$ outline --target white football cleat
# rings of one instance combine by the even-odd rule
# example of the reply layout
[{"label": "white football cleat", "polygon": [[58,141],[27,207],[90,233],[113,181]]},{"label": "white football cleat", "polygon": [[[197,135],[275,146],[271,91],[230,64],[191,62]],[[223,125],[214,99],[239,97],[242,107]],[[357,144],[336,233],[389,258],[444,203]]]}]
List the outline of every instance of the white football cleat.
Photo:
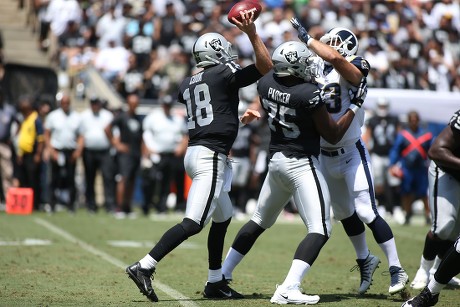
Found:
[{"label": "white football cleat", "polygon": [[282,305],[289,304],[303,304],[310,305],[318,303],[321,298],[317,295],[306,295],[301,292],[300,283],[294,283],[294,284],[286,286],[281,285],[277,285],[277,289],[269,302]]}]

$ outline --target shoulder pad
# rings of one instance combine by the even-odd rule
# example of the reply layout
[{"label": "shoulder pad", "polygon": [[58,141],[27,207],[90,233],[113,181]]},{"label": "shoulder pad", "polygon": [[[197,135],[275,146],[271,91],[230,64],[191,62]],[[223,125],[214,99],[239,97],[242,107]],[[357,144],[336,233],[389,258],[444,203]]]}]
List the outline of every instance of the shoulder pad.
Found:
[{"label": "shoulder pad", "polygon": [[455,112],[450,121],[449,124],[453,130],[456,130],[456,132],[460,133],[460,110],[456,111],[458,112]]}]

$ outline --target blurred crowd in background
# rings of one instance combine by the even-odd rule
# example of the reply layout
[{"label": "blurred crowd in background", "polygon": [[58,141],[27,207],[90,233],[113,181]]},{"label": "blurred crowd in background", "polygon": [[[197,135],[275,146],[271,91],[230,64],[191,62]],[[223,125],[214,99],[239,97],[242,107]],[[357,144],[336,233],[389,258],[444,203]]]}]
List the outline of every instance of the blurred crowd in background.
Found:
[{"label": "blurred crowd in background", "polygon": [[[39,36],[39,48],[47,52],[63,71],[68,73],[73,84],[83,86],[85,81],[84,70],[87,66],[95,67],[125,98],[128,93],[137,92],[142,99],[155,99],[168,93],[174,97],[179,82],[195,68],[190,51],[195,39],[203,33],[212,31],[222,33],[232,44],[241,61],[252,60],[253,54],[246,37],[227,20],[227,12],[236,1],[182,0],[34,0]],[[360,43],[359,53],[368,60],[372,69],[367,83],[372,87],[445,91],[460,91],[460,9],[458,0],[425,1],[421,0],[356,1],[331,0],[268,0],[259,2],[263,5],[263,11],[256,23],[259,32],[270,51],[286,40],[296,40],[296,33],[288,21],[293,16],[297,16],[313,36],[318,38],[331,28],[339,26],[351,29],[358,36]]]},{"label": "blurred crowd in background", "polygon": [[[183,78],[196,70],[190,50],[194,42],[202,33],[219,32],[229,40],[243,65],[253,60],[253,51],[245,35],[227,20],[227,12],[236,1],[188,0],[33,0],[31,13],[35,18],[34,29],[38,37],[37,48],[47,54],[58,70],[66,75],[77,98],[84,98],[88,80],[85,72],[90,68],[98,70],[107,83],[126,100],[134,95],[140,102],[160,106],[166,103],[181,119],[185,124],[184,111],[174,103],[178,87]],[[258,31],[270,51],[285,41],[298,39],[288,19],[296,15],[313,37],[319,38],[331,28],[339,26],[351,29],[359,39],[359,53],[370,62],[371,70],[368,80],[368,87],[460,92],[460,6],[457,0],[426,1],[422,0],[377,1],[307,0],[260,0],[264,10],[256,22]],[[55,202],[47,210],[54,210],[56,203],[68,203],[70,198],[73,203],[68,208],[86,207],[91,213],[103,206],[109,212],[121,212],[120,216],[130,215],[132,209],[123,195],[128,188],[130,198],[135,194],[136,180],[161,182],[164,174],[171,172],[171,168],[154,171],[159,162],[153,150],[145,150],[145,143],[136,150],[135,176],[127,172],[131,187],[120,185],[120,170],[114,161],[111,170],[103,173],[104,180],[114,181],[104,183],[105,203],[97,203],[92,190],[88,193],[87,180],[80,178],[78,172],[63,172],[73,176],[68,187],[76,185],[75,195],[61,194],[64,187],[52,182],[51,162],[60,166],[59,155],[49,158],[53,147],[48,143],[38,160],[42,166],[35,183],[42,192],[35,209],[44,210],[46,203]],[[266,168],[269,131],[263,120],[242,127],[231,153],[235,163],[231,196],[234,202],[236,215],[244,214],[250,201],[256,199]],[[172,208],[184,211],[186,192],[186,177],[168,176],[167,192],[157,187],[156,196],[148,195],[149,187],[140,188],[142,196],[138,198],[145,215],[151,206],[160,214],[168,210],[165,206],[169,192],[174,192],[176,200]],[[104,150],[113,162],[125,149],[112,140],[122,135],[112,130],[113,134],[99,134],[106,137]],[[33,101],[42,126],[44,143],[47,129],[53,131],[46,118],[52,109],[46,101]],[[241,110],[258,99],[255,85],[241,90]],[[122,111],[111,109],[109,101],[93,97],[89,110],[96,105],[112,114],[103,129]],[[17,155],[17,135],[0,129],[1,144],[8,144]],[[22,109],[9,111],[16,122],[19,131],[25,117]],[[167,148],[168,153],[182,161],[182,150]],[[145,115],[135,118],[143,134],[145,125]],[[74,150],[78,148],[78,137],[83,135],[82,127],[76,129]],[[399,206],[399,199],[392,199],[393,204],[385,204],[390,214],[394,205]],[[66,159],[75,162],[85,154],[81,152]],[[295,206],[288,204],[285,212],[295,212]],[[183,174],[183,169],[175,167],[174,172]],[[16,181],[12,185],[23,186],[22,182]],[[370,117],[376,114],[370,109]],[[370,148],[373,140],[367,140]],[[2,108],[1,115],[8,113]]]}]

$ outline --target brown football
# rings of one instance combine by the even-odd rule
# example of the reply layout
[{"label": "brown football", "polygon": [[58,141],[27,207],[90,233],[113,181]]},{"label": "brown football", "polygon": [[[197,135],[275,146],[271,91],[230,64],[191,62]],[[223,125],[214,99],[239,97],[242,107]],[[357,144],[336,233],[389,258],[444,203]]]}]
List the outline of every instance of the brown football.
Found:
[{"label": "brown football", "polygon": [[229,22],[233,23],[232,17],[235,17],[238,21],[242,21],[241,17],[240,12],[243,11],[247,10],[251,12],[252,10],[254,13],[254,20],[256,20],[259,16],[262,10],[262,8],[260,4],[255,0],[251,1],[252,0],[248,0],[244,1],[241,1],[237,3],[232,7],[228,13],[227,17]]}]

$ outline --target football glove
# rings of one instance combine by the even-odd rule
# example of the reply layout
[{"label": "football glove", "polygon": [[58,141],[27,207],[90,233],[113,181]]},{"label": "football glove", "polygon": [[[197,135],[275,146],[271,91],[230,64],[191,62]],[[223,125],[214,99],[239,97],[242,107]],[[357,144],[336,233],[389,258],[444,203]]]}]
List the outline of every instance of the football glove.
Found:
[{"label": "football glove", "polygon": [[298,32],[298,38],[303,42],[309,46],[309,43],[311,43],[312,38],[308,33],[306,29],[301,25],[297,18],[293,17],[290,20],[290,21],[292,25]]},{"label": "football glove", "polygon": [[363,77],[360,82],[359,86],[354,90],[353,89],[349,89],[350,101],[351,103],[359,108],[361,108],[367,95],[367,90],[368,92],[367,85],[367,81],[366,77]]}]

